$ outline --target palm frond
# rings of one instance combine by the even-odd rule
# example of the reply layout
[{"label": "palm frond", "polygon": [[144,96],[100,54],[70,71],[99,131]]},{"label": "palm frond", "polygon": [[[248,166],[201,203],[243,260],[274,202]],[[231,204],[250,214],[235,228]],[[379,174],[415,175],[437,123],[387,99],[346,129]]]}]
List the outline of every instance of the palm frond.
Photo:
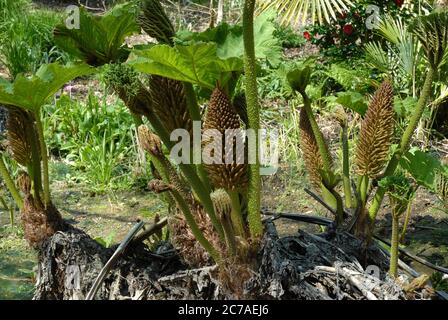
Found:
[{"label": "palm frond", "polygon": [[389,51],[394,55],[399,62],[399,66],[402,72],[408,76],[412,77],[416,66],[421,57],[419,53],[420,49],[419,44],[416,40],[414,35],[407,30],[407,26],[401,17],[393,17],[388,15],[380,22],[378,32],[379,34],[392,44]]},{"label": "palm frond", "polygon": [[333,20],[336,20],[336,12],[343,13],[341,12],[346,11],[354,4],[349,0],[258,0],[259,11],[263,12],[269,9],[274,9],[281,17],[280,22],[282,25],[293,24],[297,24],[301,23],[303,25],[309,18],[313,24],[317,21],[321,24],[325,22],[329,23]]},{"label": "palm frond", "polygon": [[369,64],[383,72],[387,72],[388,71],[390,66],[390,62],[386,52],[381,46],[380,43],[376,42],[372,42],[365,45],[365,50],[366,60]]}]

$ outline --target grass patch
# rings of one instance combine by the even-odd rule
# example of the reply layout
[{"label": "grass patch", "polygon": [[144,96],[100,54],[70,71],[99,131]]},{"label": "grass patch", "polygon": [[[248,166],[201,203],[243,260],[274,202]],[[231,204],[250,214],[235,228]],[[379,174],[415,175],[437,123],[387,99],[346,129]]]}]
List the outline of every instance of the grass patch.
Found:
[{"label": "grass patch", "polygon": [[28,245],[24,239],[22,230],[18,227],[4,226],[0,228],[0,300],[5,299],[31,299],[34,291],[34,279],[35,277],[33,269],[36,263],[36,256],[34,252]]},{"label": "grass patch", "polygon": [[0,23],[0,62],[9,70],[9,75],[13,78],[20,73],[34,73],[39,68],[41,64],[48,63],[60,60],[64,61],[68,61],[68,56],[54,46],[52,33],[54,26],[62,21],[62,13],[50,10],[33,8],[30,1],[18,0],[20,1],[0,0],[0,12],[2,12],[3,18]]}]

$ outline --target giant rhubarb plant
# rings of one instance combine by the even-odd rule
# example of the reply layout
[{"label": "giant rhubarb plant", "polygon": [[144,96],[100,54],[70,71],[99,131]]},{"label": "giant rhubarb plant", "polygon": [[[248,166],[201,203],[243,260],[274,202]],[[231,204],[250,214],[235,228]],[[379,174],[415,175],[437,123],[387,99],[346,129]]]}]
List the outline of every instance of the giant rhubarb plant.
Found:
[{"label": "giant rhubarb plant", "polygon": [[[6,185],[22,212],[22,218],[24,222],[25,235],[33,246],[39,245],[46,238],[62,227],[62,220],[58,212],[51,202],[50,185],[48,169],[48,153],[44,137],[41,116],[41,109],[47,100],[51,97],[67,82],[77,77],[91,73],[92,69],[88,66],[83,64],[73,64],[64,66],[55,63],[44,65],[30,78],[19,74],[12,83],[2,79],[0,83],[0,103],[9,110],[7,125],[9,149],[13,158],[26,172],[22,173],[18,181],[19,189],[15,184],[4,164],[3,155],[0,161],[0,173]],[[19,188],[25,196],[23,200],[20,195]]]},{"label": "giant rhubarb plant", "polygon": [[[413,20],[409,28],[410,32],[415,35],[423,46],[429,66],[424,84],[415,110],[403,135],[398,149],[394,153],[384,172],[385,176],[393,174],[398,166],[400,159],[408,150],[411,143],[414,132],[426,107],[432,91],[432,86],[440,67],[447,62],[448,50],[448,12],[446,11],[434,12],[427,16],[418,17]],[[369,209],[369,218],[372,223],[375,219],[381,205],[385,192],[385,188],[379,187],[375,194],[371,205]]]},{"label": "giant rhubarb plant", "polygon": [[[187,262],[195,265],[202,264],[210,257],[220,264],[227,257],[247,257],[249,242],[261,236],[259,163],[252,165],[248,176],[247,164],[236,159],[232,163],[203,165],[197,162],[198,155],[194,147],[195,143],[190,141],[186,159],[195,161],[173,163],[166,155],[177,145],[169,138],[174,129],[184,129],[190,133],[195,130],[193,121],[204,120],[203,130],[211,129],[223,133],[228,129],[240,129],[242,119],[249,128],[258,129],[259,118],[255,76],[255,58],[275,59],[281,55],[272,35],[274,27],[265,14],[255,20],[256,35],[254,40],[253,0],[245,4],[243,29],[223,24],[202,33],[189,33],[188,37],[176,36],[175,30],[158,0],[142,0],[139,8],[131,3],[116,6],[103,16],[92,16],[82,9],[80,30],[69,30],[62,24],[55,29],[55,37],[59,46],[83,61],[94,66],[104,66],[104,80],[125,103],[131,112],[139,121],[139,141],[142,148],[146,150],[154,166],[157,179],[150,182],[150,189],[159,193],[170,204],[170,224],[172,239]],[[159,43],[133,50],[131,55],[124,43],[124,38],[141,28]],[[235,85],[244,70],[246,74],[247,113],[245,99],[233,99]],[[193,85],[210,94],[210,100],[204,118],[197,103],[197,95]],[[95,36],[95,30],[107,30],[111,24],[113,34],[105,36]],[[141,125],[143,116],[148,120],[149,126]],[[247,200],[246,191],[248,180],[250,192]],[[115,28],[114,24],[121,25],[126,28]],[[223,159],[226,155],[224,149],[222,153]],[[253,152],[258,154],[258,148]]]},{"label": "giant rhubarb plant", "polygon": [[[321,194],[326,203],[330,206],[337,215],[337,220],[341,226],[343,212],[352,211],[355,219],[344,225],[369,243],[371,237],[375,219],[387,189],[381,184],[375,189],[374,182],[381,178],[393,176],[400,163],[409,168],[408,172],[420,183],[427,186],[431,184],[416,170],[410,170],[416,165],[400,161],[407,155],[407,160],[416,157],[410,157],[407,153],[412,141],[412,137],[430,97],[433,83],[441,66],[447,62],[448,52],[448,14],[445,10],[428,15],[415,18],[410,25],[409,29],[420,41],[425,51],[428,64],[427,75],[418,103],[398,146],[390,157],[392,140],[394,129],[393,94],[392,84],[388,81],[381,84],[373,97],[361,123],[361,128],[354,158],[356,166],[357,181],[354,199],[352,195],[349,171],[350,166],[345,125],[347,120],[341,119],[341,139],[343,151],[343,175],[345,199],[345,209],[338,193],[334,190],[340,179],[332,167],[331,157],[322,134],[315,120],[310,100],[306,92],[311,73],[309,63],[290,72],[288,78],[291,87],[302,96],[304,105],[301,111],[300,127],[301,137],[301,147],[304,154],[305,164],[310,175],[312,184]],[[373,194],[372,200],[369,205],[369,198]],[[430,172],[435,168],[427,168]]]}]

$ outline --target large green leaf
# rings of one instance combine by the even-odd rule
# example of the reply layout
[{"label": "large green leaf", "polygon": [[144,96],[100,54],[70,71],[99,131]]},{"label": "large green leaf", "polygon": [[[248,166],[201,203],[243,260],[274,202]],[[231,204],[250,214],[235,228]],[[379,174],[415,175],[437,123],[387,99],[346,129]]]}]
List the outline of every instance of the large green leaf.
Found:
[{"label": "large green leaf", "polygon": [[312,70],[312,69],[309,64],[305,64],[300,67],[295,68],[292,70],[288,72],[286,77],[288,82],[292,89],[297,91],[303,94],[305,91],[310,81]]},{"label": "large green leaf", "polygon": [[37,112],[41,106],[45,103],[47,99],[54,95],[65,83],[77,77],[93,73],[94,69],[85,64],[71,64],[63,66],[57,63],[44,65],[31,77],[26,77],[20,73],[12,83],[4,80],[0,81],[0,104],[9,105],[30,110],[31,111]]},{"label": "large green leaf", "polygon": [[413,113],[415,110],[417,103],[417,99],[413,97],[409,96],[411,97],[407,97],[404,99],[397,97],[394,100],[394,109],[397,114],[398,115],[403,118]]},{"label": "large green leaf", "polygon": [[[272,12],[268,11],[255,18],[254,23],[254,45],[256,58],[268,60],[272,65],[277,65],[281,62],[282,54],[281,47],[277,38],[274,36],[275,26],[273,22],[274,16]],[[218,46],[218,56],[223,59],[234,57],[242,58],[244,55],[244,45],[242,29],[239,29],[239,32],[233,32],[228,35],[223,43]]]},{"label": "large green leaf", "polygon": [[[190,44],[198,42],[213,42],[217,44],[217,51],[218,55],[221,59],[236,58],[243,58],[244,53],[243,32],[241,25],[236,25],[230,26],[224,22],[216,27],[207,29],[206,31],[198,33],[184,30],[177,33],[176,42],[182,44]],[[274,36],[275,26],[273,20],[275,19],[273,11],[269,11],[260,15],[254,19],[254,45],[257,59],[266,59],[273,65],[278,65],[282,57],[282,51],[278,39]]]},{"label": "large green leaf", "polygon": [[243,70],[243,65],[242,60],[238,58],[220,59],[217,55],[217,47],[216,43],[196,43],[189,45],[177,45],[173,47],[166,45],[157,45],[145,50],[135,50],[134,52],[137,58],[133,59],[129,62],[137,70],[144,73],[159,75],[165,77],[195,84],[203,87],[212,89],[216,86],[216,82],[221,79],[223,73]]},{"label": "large green leaf", "polygon": [[436,158],[430,154],[422,151],[417,148],[413,148],[405,154],[402,158],[400,162],[400,166],[408,172],[419,184],[428,188],[433,188],[436,172],[442,168],[441,162]]},{"label": "large green leaf", "polygon": [[362,116],[364,116],[368,108],[368,105],[366,100],[364,96],[360,93],[351,91],[346,91],[348,92],[341,92],[337,94],[337,97],[336,102],[343,106],[356,112]]},{"label": "large green leaf", "polygon": [[54,31],[54,35],[55,43],[62,49],[91,65],[95,66],[99,66],[107,63],[124,61],[128,57],[129,51],[124,44],[125,38],[131,34],[139,32],[140,28],[136,22],[137,10],[135,4],[129,3],[115,6],[115,7],[102,16],[95,16],[87,12],[85,9],[81,8],[80,13],[80,28],[68,29],[65,24],[58,25]]},{"label": "large green leaf", "polygon": [[365,92],[374,85],[374,81],[368,78],[368,75],[365,74],[362,69],[350,69],[340,64],[332,64],[329,69],[325,73],[328,77],[333,79],[343,87],[345,91]]}]

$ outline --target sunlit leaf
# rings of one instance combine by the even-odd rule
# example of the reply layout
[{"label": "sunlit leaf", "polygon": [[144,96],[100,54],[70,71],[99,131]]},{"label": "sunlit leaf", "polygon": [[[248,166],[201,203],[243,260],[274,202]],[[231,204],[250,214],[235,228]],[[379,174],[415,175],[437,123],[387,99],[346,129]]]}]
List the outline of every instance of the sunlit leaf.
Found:
[{"label": "sunlit leaf", "polygon": [[413,148],[403,156],[400,162],[400,166],[404,169],[421,185],[429,188],[433,188],[435,176],[437,171],[441,169],[442,165],[440,161],[435,157],[429,153],[421,151],[417,148]]},{"label": "sunlit leaf", "polygon": [[65,23],[57,26],[54,31],[54,37],[56,45],[65,51],[93,66],[99,66],[107,63],[114,62],[123,61],[127,58],[129,51],[124,43],[125,37],[141,31],[136,21],[137,10],[134,4],[130,3],[120,5],[116,6],[102,16],[97,16],[93,15],[82,8],[80,10],[80,21],[79,28],[68,29]]},{"label": "sunlit leaf", "polygon": [[[273,22],[274,17],[272,12],[268,11],[257,17],[254,21],[254,38],[255,54],[258,59],[266,59],[273,65],[277,65],[281,62],[282,54],[281,47],[277,38],[274,37],[275,26]],[[223,59],[235,57],[242,58],[244,55],[244,44],[242,30],[241,28],[240,32],[236,32],[230,33],[222,44],[218,45],[218,56]]]},{"label": "sunlit leaf", "polygon": [[361,94],[357,92],[348,91],[346,92],[341,92],[337,94],[337,97],[336,102],[344,107],[356,112],[362,116],[364,116],[367,110],[368,106],[367,102],[364,96]]},{"label": "sunlit leaf", "polygon": [[166,45],[157,45],[145,50],[135,50],[136,59],[131,59],[130,63],[137,70],[144,73],[153,74],[181,81],[185,81],[191,83],[210,89],[214,88],[223,73],[234,71],[241,71],[243,68],[242,60],[238,58],[220,59],[217,55],[217,47],[216,43],[197,43],[189,45],[177,45],[173,47]]},{"label": "sunlit leaf", "polygon": [[[217,54],[221,59],[236,58],[243,58],[244,52],[243,31],[241,25],[229,25],[224,23],[199,33],[184,30],[177,33],[176,43],[187,45],[199,42],[213,42],[217,44]],[[278,39],[274,36],[275,26],[273,21],[275,17],[271,10],[260,15],[254,19],[254,39],[255,53],[257,58],[266,60],[273,65],[278,65],[282,57],[282,51]]]},{"label": "sunlit leaf", "polygon": [[0,104],[9,105],[27,109],[32,111],[36,111],[67,82],[77,77],[93,73],[94,69],[85,64],[69,64],[64,66],[57,63],[42,65],[35,75],[29,77],[19,74],[12,83],[5,81],[0,81]]}]

